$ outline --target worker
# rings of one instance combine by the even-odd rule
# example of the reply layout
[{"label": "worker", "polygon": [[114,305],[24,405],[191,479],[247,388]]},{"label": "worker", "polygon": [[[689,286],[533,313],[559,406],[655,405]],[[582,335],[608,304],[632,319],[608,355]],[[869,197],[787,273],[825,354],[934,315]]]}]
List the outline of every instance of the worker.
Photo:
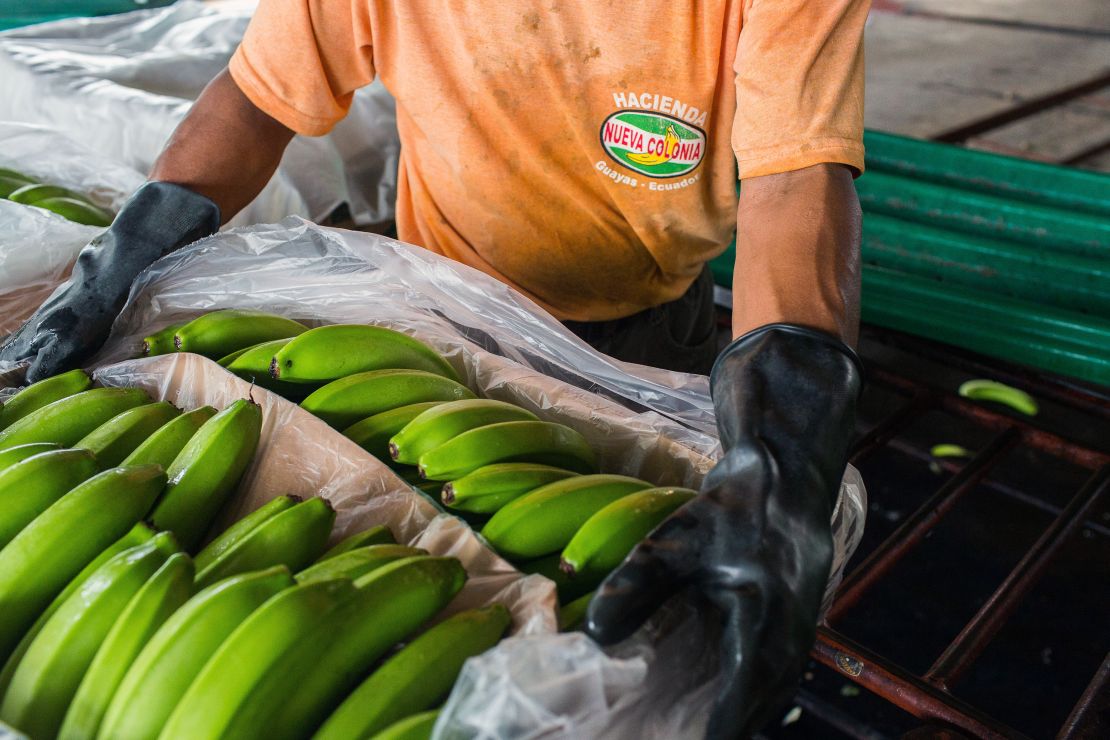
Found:
[{"label": "worker", "polygon": [[[270,179],[293,135],[325,135],[346,115],[355,91],[379,77],[396,99],[401,152],[395,220],[399,238],[476,268],[522,291],[597,349],[625,360],[709,375],[724,456],[706,478],[702,493],[663,524],[602,585],[587,614],[587,632],[606,645],[630,635],[661,603],[680,590],[712,604],[722,620],[721,688],[706,732],[716,738],[750,735],[790,700],[812,644],[831,560],[830,516],[845,464],[861,373],[853,347],[858,332],[860,211],[851,178],[862,170],[863,33],[868,0],[638,0],[520,0],[516,2],[262,0],[229,66],[210,83],[173,134],[146,183],[131,197],[110,228],[81,253],[69,280],[0,349],[2,360],[30,360],[29,380],[77,366],[102,344],[137,275],[157,258],[212,233],[253,199]],[[710,272],[705,264],[724,250],[737,233],[731,344],[718,356]]]}]

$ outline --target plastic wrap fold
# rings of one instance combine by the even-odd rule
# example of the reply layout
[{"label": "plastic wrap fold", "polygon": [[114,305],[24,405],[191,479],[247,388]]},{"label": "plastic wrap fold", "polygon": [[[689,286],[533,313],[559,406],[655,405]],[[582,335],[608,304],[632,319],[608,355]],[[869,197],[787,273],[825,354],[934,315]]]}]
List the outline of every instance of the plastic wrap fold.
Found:
[{"label": "plastic wrap fold", "polygon": [[[73,222],[49,211],[0,199],[0,337],[15,330],[67,276],[80,249],[102,230]],[[144,180],[140,173],[101,155],[54,129],[26,124],[0,122],[0,167],[14,170],[48,184],[62,186],[85,195],[98,204],[115,211]]]},{"label": "plastic wrap fold", "polygon": [[[511,401],[581,431],[598,450],[603,470],[642,477],[657,483],[698,487],[720,452],[706,378],[619,362],[593,351],[528,299],[486,275],[423,250],[376,235],[328,229],[292,217],[281,223],[233,230],[205,239],[159,261],[140,277],[98,363],[115,362],[135,355],[145,333],[216,308],[256,308],[312,323],[362,323],[382,325],[411,334],[444,353],[472,389],[487,397]],[[715,621],[678,597],[627,642],[606,652],[580,634],[516,636],[468,663],[437,727],[438,737],[529,738],[660,738],[699,736],[715,689]],[[861,536],[866,506],[864,488],[856,470],[848,466],[833,516],[834,562],[829,585],[830,595]]]},{"label": "plastic wrap fold", "polygon": [[[252,3],[210,5],[184,0],[168,7],[95,18],[73,18],[0,33],[0,75],[5,93],[0,98],[0,119],[55,126],[104,155],[145,174],[149,172],[160,150],[206,84],[225,67],[244,33],[252,11]],[[379,82],[356,92],[349,115],[327,137],[296,137],[285,152],[280,167],[261,194],[231,222],[235,225],[275,221],[293,213],[321,220],[340,204],[347,202],[356,223],[377,223],[393,218],[399,148],[394,100]]]}]

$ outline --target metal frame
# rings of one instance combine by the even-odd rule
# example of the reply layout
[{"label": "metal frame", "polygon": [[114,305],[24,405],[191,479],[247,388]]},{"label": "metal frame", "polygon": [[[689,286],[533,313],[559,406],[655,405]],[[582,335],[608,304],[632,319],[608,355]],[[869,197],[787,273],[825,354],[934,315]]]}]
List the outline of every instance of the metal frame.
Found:
[{"label": "metal frame", "polygon": [[[869,367],[868,381],[909,398],[854,444],[850,460],[857,464],[888,444],[924,414],[939,409],[996,434],[979,452],[965,462],[942,461],[955,474],[904,521],[890,536],[848,573],[819,633],[813,656],[818,661],[926,723],[944,725],[978,738],[1019,738],[1023,735],[952,695],[948,688],[966,672],[1037,583],[1063,545],[1082,527],[1085,519],[1110,486],[1110,455],[1046,430],[1025,419],[1019,419],[901,375],[887,367]],[[916,675],[838,633],[833,626],[947,515],[959,499],[990,475],[991,470],[1009,452],[1020,447],[1031,447],[1090,471],[1088,479],[941,654],[924,675]],[[1101,724],[1110,704],[1110,659],[1108,655],[1058,732],[1058,740],[1092,737],[1108,729]],[[1064,392],[1056,392],[1054,400],[1067,402],[1089,418],[1106,419],[1107,407],[1103,390],[1068,386]],[[879,336],[892,336],[894,345],[915,346],[921,341],[881,329]],[[1032,392],[1048,390],[1053,382],[1045,378],[1023,385]],[[941,345],[931,345],[929,351],[938,359],[946,359]],[[1016,374],[998,369],[1012,381]],[[960,364],[957,357],[948,366]]]}]

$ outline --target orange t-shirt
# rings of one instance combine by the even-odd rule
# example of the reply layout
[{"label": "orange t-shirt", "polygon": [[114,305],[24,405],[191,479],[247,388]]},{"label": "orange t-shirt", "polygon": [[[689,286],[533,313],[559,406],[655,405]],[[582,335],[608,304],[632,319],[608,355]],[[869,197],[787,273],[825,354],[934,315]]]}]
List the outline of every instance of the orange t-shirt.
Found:
[{"label": "orange t-shirt", "polygon": [[639,0],[520,0],[496,2],[452,0],[262,0],[230,67],[232,78],[255,105],[299,134],[324,135],[348,112],[353,92],[379,76],[396,99],[401,151],[397,211],[399,237],[489,273],[523,291],[561,319],[602,320],[625,316],[680,297],[708,260],[725,249],[735,228],[737,165],[742,178],[788,171],[823,162],[840,162],[862,171],[863,56],[861,38],[870,0]]}]

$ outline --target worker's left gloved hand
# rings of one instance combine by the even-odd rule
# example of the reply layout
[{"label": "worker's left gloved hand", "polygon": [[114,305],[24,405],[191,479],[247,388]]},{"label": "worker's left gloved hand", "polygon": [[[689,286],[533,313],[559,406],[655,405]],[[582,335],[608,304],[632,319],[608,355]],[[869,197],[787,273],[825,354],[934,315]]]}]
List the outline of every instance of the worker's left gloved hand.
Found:
[{"label": "worker's left gloved hand", "polygon": [[791,698],[815,638],[816,624],[832,561],[831,514],[846,462],[861,378],[858,358],[846,344],[826,333],[794,325],[779,324],[762,327],[735,340],[719,357],[711,375],[711,387],[724,456],[705,479],[701,494],[666,520],[602,584],[587,613],[586,631],[604,645],[628,637],[659,606],[682,587],[692,586],[718,608],[722,619],[722,686],[706,731],[709,738],[746,737],[758,730]]},{"label": "worker's left gloved hand", "polygon": [[220,226],[220,208],[209,199],[180,185],[154,181],[142,185],[124,205],[109,228],[83,249],[77,259],[69,279],[14,333],[0,347],[0,361],[14,362],[29,361],[26,380],[33,382],[77,366],[98,349],[108,337],[114,320],[127,299],[134,279],[147,267],[161,257],[189,243],[215,232]]}]

